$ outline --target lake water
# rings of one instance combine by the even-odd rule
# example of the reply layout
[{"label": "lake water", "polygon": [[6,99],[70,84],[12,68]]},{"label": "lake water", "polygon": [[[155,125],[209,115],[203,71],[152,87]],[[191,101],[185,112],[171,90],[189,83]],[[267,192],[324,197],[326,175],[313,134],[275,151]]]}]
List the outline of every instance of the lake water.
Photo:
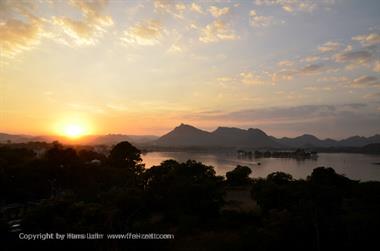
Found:
[{"label": "lake water", "polygon": [[[318,160],[313,160],[309,159],[305,160],[287,159],[281,158],[239,159],[236,153],[204,153],[182,152],[149,152],[142,156],[147,169],[154,165],[159,165],[163,160],[172,159],[183,162],[189,159],[195,160],[205,164],[214,166],[215,170],[218,175],[223,175],[234,168],[239,164],[249,166],[252,170],[252,177],[265,177],[272,172],[281,171],[291,174],[295,178],[305,178],[310,175],[313,169],[320,166],[330,167],[334,168],[337,173],[344,174],[351,179],[364,181],[375,180],[380,181],[380,166],[372,163],[380,163],[380,155],[353,154],[349,153],[320,153]],[[260,161],[261,165],[256,164]]]}]

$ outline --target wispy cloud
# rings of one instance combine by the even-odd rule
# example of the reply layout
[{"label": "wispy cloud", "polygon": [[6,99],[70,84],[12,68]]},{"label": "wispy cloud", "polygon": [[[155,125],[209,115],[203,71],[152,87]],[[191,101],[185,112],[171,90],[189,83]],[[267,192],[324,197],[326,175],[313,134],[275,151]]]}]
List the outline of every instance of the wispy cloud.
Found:
[{"label": "wispy cloud", "polygon": [[162,13],[166,13],[171,15],[176,18],[181,19],[185,18],[184,17],[184,12],[186,11],[187,7],[184,3],[180,2],[177,2],[169,0],[154,0],[153,3],[154,8],[156,12]]},{"label": "wispy cloud", "polygon": [[[369,135],[377,133],[380,120],[375,106],[362,103],[350,103],[352,104],[332,105],[308,105],[275,107],[239,110],[231,112],[205,113],[196,113],[187,116],[196,118],[200,121],[222,121],[228,125],[233,125],[243,127],[257,127],[271,134],[284,135],[284,133],[304,132],[316,134],[321,137],[333,135],[336,137],[343,137],[355,135],[365,127]],[[335,130],[339,127],[339,133]]]},{"label": "wispy cloud", "polygon": [[265,83],[264,79],[260,76],[252,72],[244,72],[240,73],[241,82],[244,84],[249,85],[259,85]]},{"label": "wispy cloud", "polygon": [[138,23],[130,27],[126,30],[125,30],[123,35],[121,38],[122,41],[128,44],[135,44],[149,46],[154,45],[159,43],[159,39],[162,37],[163,31],[164,30],[162,25],[160,21],[158,20],[147,20]]},{"label": "wispy cloud", "polygon": [[380,43],[380,34],[378,33],[368,33],[370,34],[366,34],[353,37],[352,40],[358,41],[364,46],[369,46],[373,45],[378,44]]},{"label": "wispy cloud", "polygon": [[373,71],[378,72],[380,72],[380,61],[378,60],[374,63],[373,70]]},{"label": "wispy cloud", "polygon": [[290,67],[294,65],[294,61],[288,60],[281,60],[283,61],[279,61],[277,64],[278,66],[283,67]]},{"label": "wispy cloud", "polygon": [[304,62],[312,63],[317,61],[321,59],[320,56],[312,55],[313,56],[308,56],[302,59],[301,61]]},{"label": "wispy cloud", "polygon": [[211,14],[213,16],[217,18],[227,14],[230,12],[230,8],[228,7],[218,8],[220,7],[214,6],[210,6],[208,10]]},{"label": "wispy cloud", "polygon": [[256,11],[255,10],[251,10],[249,16],[249,22],[251,26],[258,28],[263,27],[267,27],[276,24],[275,20],[273,16],[268,16],[258,15]]},{"label": "wispy cloud", "polygon": [[193,4],[192,2],[189,8],[190,10],[197,13],[202,14],[204,13],[202,6],[198,4],[193,2]]},{"label": "wispy cloud", "polygon": [[310,74],[317,73],[323,70],[324,66],[323,64],[312,64],[308,65],[298,70],[298,73],[301,74]]},{"label": "wispy cloud", "polygon": [[369,52],[365,50],[360,50],[356,51],[352,51],[339,53],[335,55],[335,58],[336,62],[344,62],[360,64],[364,63],[369,62],[372,57],[372,54]]},{"label": "wispy cloud", "polygon": [[39,43],[41,38],[43,35],[43,20],[33,15],[33,11],[36,7],[33,2],[5,1],[0,1],[0,49],[2,57],[12,58],[20,53],[24,51],[29,50]]},{"label": "wispy cloud", "polygon": [[28,50],[32,48],[39,43],[40,38],[42,34],[41,22],[37,20],[31,21],[27,23],[15,19],[11,19],[0,23],[0,49],[2,56],[6,57],[11,58],[15,56],[21,52]]},{"label": "wispy cloud", "polygon": [[207,43],[211,43],[228,40],[235,40],[239,39],[239,37],[230,26],[230,25],[225,23],[224,21],[217,19],[202,29],[201,32],[199,39],[202,42]]},{"label": "wispy cloud", "polygon": [[299,76],[303,76],[321,73],[322,71],[326,70],[326,66],[322,64],[308,64],[308,65],[296,68],[286,69],[282,69],[279,71],[275,72],[272,74],[272,78],[273,82],[275,82],[283,80],[292,80],[294,77]]},{"label": "wispy cloud", "polygon": [[331,0],[255,0],[255,4],[258,6],[277,6],[281,7],[284,11],[291,13],[298,12],[312,12],[320,7],[330,8],[334,3],[335,5],[335,1]]},{"label": "wispy cloud", "polygon": [[329,41],[318,47],[318,50],[321,52],[330,52],[338,50],[341,45],[341,44],[337,42]]},{"label": "wispy cloud", "polygon": [[367,86],[374,87],[379,87],[380,85],[380,80],[377,78],[379,77],[364,75],[357,78],[352,81],[352,86],[355,87],[369,87]]},{"label": "wispy cloud", "polygon": [[61,33],[57,32],[51,35],[54,39],[63,43],[67,45],[92,45],[96,44],[97,40],[105,33],[107,27],[113,25],[113,20],[111,16],[103,14],[108,4],[107,0],[84,1],[78,0],[70,0],[70,5],[80,11],[83,19],[78,20],[74,19],[64,16],[53,16],[51,23],[62,28],[63,32]]}]

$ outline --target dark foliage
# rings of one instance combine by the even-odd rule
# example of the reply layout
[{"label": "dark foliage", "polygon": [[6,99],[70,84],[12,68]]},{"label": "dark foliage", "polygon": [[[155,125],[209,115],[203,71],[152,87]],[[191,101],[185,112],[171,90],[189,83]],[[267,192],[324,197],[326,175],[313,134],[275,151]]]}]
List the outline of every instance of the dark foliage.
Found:
[{"label": "dark foliage", "polygon": [[[145,169],[141,162],[140,151],[126,141],[115,146],[108,157],[89,150],[69,148],[55,143],[44,155],[37,157],[30,149],[6,146],[0,148],[0,193],[1,197],[0,234],[2,241],[2,250],[30,249],[34,245],[50,244],[49,250],[85,249],[104,250],[277,250],[365,250],[377,244],[378,228],[380,224],[380,182],[357,182],[338,174],[331,168],[320,167],[315,169],[306,180],[294,180],[291,175],[280,172],[272,173],[264,179],[249,179],[251,171],[248,167],[238,166],[227,174],[227,180],[215,174],[214,168],[195,161],[180,163],[174,160],[163,161],[160,165]],[[175,240],[111,240],[32,242],[18,240],[17,233],[12,225],[15,220],[21,220],[21,231],[27,233],[55,232],[64,233],[169,233],[175,235]],[[248,210],[241,207],[232,207],[227,195],[232,192],[236,194],[248,194],[245,203],[256,205]],[[241,199],[237,198],[233,203],[243,203]],[[100,160],[93,165],[92,160]]]},{"label": "dark foliage", "polygon": [[227,181],[228,184],[233,185],[245,185],[250,182],[249,176],[251,173],[252,172],[250,168],[246,166],[242,166],[238,165],[235,169],[226,173]]},{"label": "dark foliage", "polygon": [[144,165],[140,162],[142,162],[141,155],[141,151],[128,142],[124,141],[119,143],[111,150],[109,157],[109,163],[115,167],[128,169],[131,171],[138,174],[142,173],[144,169]]}]

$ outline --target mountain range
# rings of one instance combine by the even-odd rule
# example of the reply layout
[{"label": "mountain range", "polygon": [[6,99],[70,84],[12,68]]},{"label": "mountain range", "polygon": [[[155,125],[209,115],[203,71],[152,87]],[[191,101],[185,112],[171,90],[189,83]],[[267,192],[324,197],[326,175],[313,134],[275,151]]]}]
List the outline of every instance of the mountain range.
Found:
[{"label": "mountain range", "polygon": [[263,148],[286,148],[309,147],[360,147],[374,143],[380,143],[380,136],[379,134],[369,137],[354,136],[342,140],[326,139],[320,139],[313,135],[305,134],[301,136],[293,138],[283,137],[282,139],[267,135],[264,131],[256,128],[244,129],[229,127],[219,127],[215,130],[211,132],[205,131],[192,126],[191,125],[181,124],[168,133],[164,135],[154,142],[159,146],[184,147],[200,146],[201,147],[240,147]]},{"label": "mountain range", "polygon": [[[278,138],[268,135],[262,130],[255,128],[243,129],[231,127],[219,127],[215,130],[211,132],[199,129],[193,126],[184,124],[180,124],[171,131],[160,137],[152,135],[128,135],[122,134],[92,135],[83,137],[80,141],[81,144],[105,144],[110,145],[115,144],[121,141],[130,141],[131,143],[138,144],[167,147],[236,147],[259,148],[306,148],[315,147],[319,148],[334,147],[362,147],[369,144],[380,143],[380,134],[369,137],[355,136],[341,140],[327,139],[320,139],[313,135],[307,134],[293,138],[286,137]],[[63,142],[68,141],[64,137],[52,136],[39,136],[19,135],[0,133],[0,143],[12,142],[15,143],[20,143],[32,141],[46,141],[50,142],[56,140]]]}]

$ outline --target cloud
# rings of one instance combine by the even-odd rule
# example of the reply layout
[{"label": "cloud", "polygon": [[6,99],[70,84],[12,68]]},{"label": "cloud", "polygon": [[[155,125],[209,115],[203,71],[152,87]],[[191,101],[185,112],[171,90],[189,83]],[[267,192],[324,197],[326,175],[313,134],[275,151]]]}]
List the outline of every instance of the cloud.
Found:
[{"label": "cloud", "polygon": [[255,4],[258,6],[277,6],[281,7],[284,11],[291,13],[298,12],[312,12],[318,8],[319,7],[324,7],[328,8],[332,5],[333,5],[335,1],[327,0],[273,0],[255,0]]},{"label": "cloud", "polygon": [[160,21],[156,20],[148,20],[135,24],[136,25],[130,27],[125,31],[123,37],[120,39],[124,42],[128,44],[135,44],[147,46],[158,44],[164,30],[162,25]]},{"label": "cloud", "polygon": [[358,103],[350,103],[352,104],[332,105],[306,105],[296,106],[272,107],[252,109],[246,109],[229,112],[209,113],[196,113],[189,115],[198,121],[209,121],[220,124],[220,120],[226,125],[233,125],[239,127],[257,127],[265,131],[270,134],[274,133],[283,136],[284,134],[297,135],[304,133],[311,133],[321,137],[345,137],[355,135],[359,132],[366,132],[368,136],[378,133],[378,124],[380,124],[380,118],[378,115],[377,107],[372,104]]},{"label": "cloud", "polygon": [[210,6],[208,10],[211,14],[213,16],[216,18],[217,18],[224,15],[228,14],[230,12],[230,8],[227,7],[219,8],[215,6]]},{"label": "cloud", "polygon": [[0,1],[0,19],[10,19],[21,16],[24,17],[31,19],[35,19],[37,17],[33,14],[36,9],[37,9],[37,5],[35,1],[21,1],[7,0],[4,0]]},{"label": "cloud", "polygon": [[172,6],[174,3],[174,1],[168,0],[154,0],[153,3],[154,9],[157,11],[165,12],[169,12],[172,7]]},{"label": "cloud", "polygon": [[353,37],[352,40],[358,41],[364,46],[369,46],[373,45],[378,44],[380,43],[380,34],[376,33],[371,33],[369,34],[361,35]]},{"label": "cloud", "polygon": [[184,15],[184,12],[187,8],[185,4],[180,2],[178,3],[174,2],[176,1],[168,0],[154,0],[153,3],[154,9],[156,12],[167,13],[175,17],[176,18],[182,19],[184,18],[183,13]]},{"label": "cloud", "polygon": [[203,14],[204,13],[202,8],[203,7],[198,4],[193,2],[193,4],[192,2],[189,8],[191,11],[199,13],[199,14]]},{"label": "cloud", "polygon": [[292,80],[295,75],[296,75],[296,71],[294,70],[281,70],[272,74],[272,80],[273,82],[277,82],[283,80]]},{"label": "cloud", "polygon": [[308,56],[304,58],[300,61],[302,61],[310,63],[318,61],[320,58],[319,56]]},{"label": "cloud", "polygon": [[309,65],[308,65],[304,67],[299,70],[298,69],[298,74],[311,74],[320,72],[322,69],[323,71],[324,65],[320,64],[311,64]]},{"label": "cloud", "polygon": [[376,92],[378,93],[372,93],[368,94],[365,96],[364,97],[364,98],[369,99],[374,99],[379,100],[380,98],[380,92]]},{"label": "cloud", "polygon": [[74,0],[70,0],[69,2],[71,6],[79,10],[82,15],[82,19],[78,20],[63,16],[54,16],[52,19],[52,24],[62,28],[63,32],[60,33],[58,32],[51,34],[52,38],[67,45],[94,45],[97,41],[105,32],[106,27],[113,25],[113,21],[111,17],[103,13],[108,4],[108,0],[96,0],[90,1]]},{"label": "cloud", "polygon": [[28,50],[32,48],[39,43],[42,34],[42,30],[41,21],[35,20],[28,22],[23,22],[15,19],[11,19],[4,22],[0,22],[0,47],[1,55],[8,58],[12,58],[18,54],[24,51]]},{"label": "cloud", "polygon": [[53,24],[61,27],[64,33],[54,33],[50,36],[57,41],[62,43],[66,45],[73,45],[71,44],[80,45],[94,45],[97,40],[95,35],[95,31],[91,25],[84,21],[79,21],[64,17],[53,17]]},{"label": "cloud", "polygon": [[342,84],[347,83],[352,81],[347,77],[343,76],[326,76],[321,78],[320,78],[316,81],[321,82],[325,82],[337,84]]},{"label": "cloud", "polygon": [[44,35],[43,30],[43,20],[33,15],[33,12],[36,8],[35,3],[30,1],[10,1],[4,0],[0,2],[0,46],[1,56],[5,58],[12,58],[24,51],[29,50],[38,44]]},{"label": "cloud", "polygon": [[370,61],[372,57],[372,54],[369,52],[364,50],[360,50],[358,51],[352,51],[340,53],[336,55],[335,56],[335,61],[338,62],[345,62],[358,64],[365,63]]},{"label": "cloud", "polygon": [[235,34],[235,32],[229,27],[230,26],[221,20],[218,19],[213,22],[209,24],[201,30],[201,33],[199,39],[202,42],[206,43],[210,43],[228,40],[236,40],[240,38]]},{"label": "cloud", "polygon": [[174,53],[174,54],[178,53],[182,53],[184,50],[184,48],[180,45],[178,43],[174,43],[169,47],[168,52],[170,53]]},{"label": "cloud", "polygon": [[373,69],[373,71],[378,72],[380,72],[380,61],[376,61],[374,64]]},{"label": "cloud", "polygon": [[336,51],[341,45],[340,43],[336,42],[329,41],[318,47],[318,50],[322,52],[329,52]]},{"label": "cloud", "polygon": [[256,74],[251,72],[244,72],[240,73],[241,82],[244,84],[249,85],[259,85],[264,83],[264,80]]},{"label": "cloud", "polygon": [[276,23],[273,16],[262,16],[257,14],[255,10],[251,10],[249,16],[249,22],[251,26],[258,28],[263,27],[267,27]]},{"label": "cloud", "polygon": [[94,0],[90,1],[76,0],[70,0],[69,3],[81,11],[84,17],[86,17],[90,19],[101,19],[106,18],[107,20],[107,17],[102,14],[105,8],[108,4],[108,0]]},{"label": "cloud", "polygon": [[59,8],[66,7],[68,5],[80,11],[80,18],[76,19],[64,16],[55,16],[47,12],[44,17],[36,17],[34,13],[38,13],[46,8],[43,4],[48,2],[28,1],[10,1],[4,0],[0,2],[0,47],[3,56],[11,58],[23,51],[29,50],[39,43],[42,38],[51,39],[69,46],[76,45],[92,45],[96,43],[97,39],[101,37],[105,31],[105,28],[113,24],[112,17],[103,14],[107,4],[107,0],[94,0],[90,1],[72,0],[65,2],[52,2],[50,7],[54,4],[61,4]]},{"label": "cloud", "polygon": [[307,118],[323,115],[333,114],[336,110],[335,106],[327,105],[304,105],[306,106],[288,107],[275,107],[259,109],[253,109],[243,110],[232,112],[228,114],[223,115],[241,121],[248,120],[265,119],[269,119],[273,118],[277,120],[282,119],[293,119],[298,117]]},{"label": "cloud", "polygon": [[271,83],[271,81],[268,77],[265,72],[261,74],[259,74],[255,72],[250,71],[246,71],[232,76],[221,76],[217,78],[216,79],[216,80],[220,87],[226,88],[237,87],[241,85],[235,85],[239,83],[249,86],[262,85],[262,84]]},{"label": "cloud", "polygon": [[321,64],[310,64],[303,67],[298,68],[294,69],[283,69],[279,71],[272,74],[272,81],[275,82],[282,80],[292,80],[294,77],[299,76],[304,76],[308,75],[317,74],[321,72],[326,68],[325,65]]},{"label": "cloud", "polygon": [[223,77],[218,77],[216,80],[219,85],[220,86],[224,88],[229,88],[234,81],[235,83],[236,79],[235,78],[227,76],[221,76]]},{"label": "cloud", "polygon": [[352,112],[359,111],[368,107],[368,105],[363,103],[350,103],[352,104],[334,105],[306,105],[287,107],[274,107],[251,109],[245,109],[231,112],[227,112],[215,114],[198,114],[203,116],[198,117],[200,118],[207,119],[222,119],[240,121],[269,121],[285,123],[297,123],[297,121],[303,120],[303,119],[307,121],[317,119],[321,117],[333,117],[337,115],[342,112]]},{"label": "cloud", "polygon": [[[182,36],[178,34],[176,38],[170,46],[167,52],[174,54],[179,54],[185,52],[187,49],[187,45],[186,47],[182,41]],[[171,36],[173,36],[172,34]]]},{"label": "cloud", "polygon": [[367,87],[369,86],[376,87],[380,86],[380,82],[378,78],[374,76],[363,75],[353,80],[351,86],[354,87]]},{"label": "cloud", "polygon": [[294,62],[289,60],[282,60],[284,61],[279,61],[277,64],[278,66],[283,67],[289,67],[294,65]]}]

